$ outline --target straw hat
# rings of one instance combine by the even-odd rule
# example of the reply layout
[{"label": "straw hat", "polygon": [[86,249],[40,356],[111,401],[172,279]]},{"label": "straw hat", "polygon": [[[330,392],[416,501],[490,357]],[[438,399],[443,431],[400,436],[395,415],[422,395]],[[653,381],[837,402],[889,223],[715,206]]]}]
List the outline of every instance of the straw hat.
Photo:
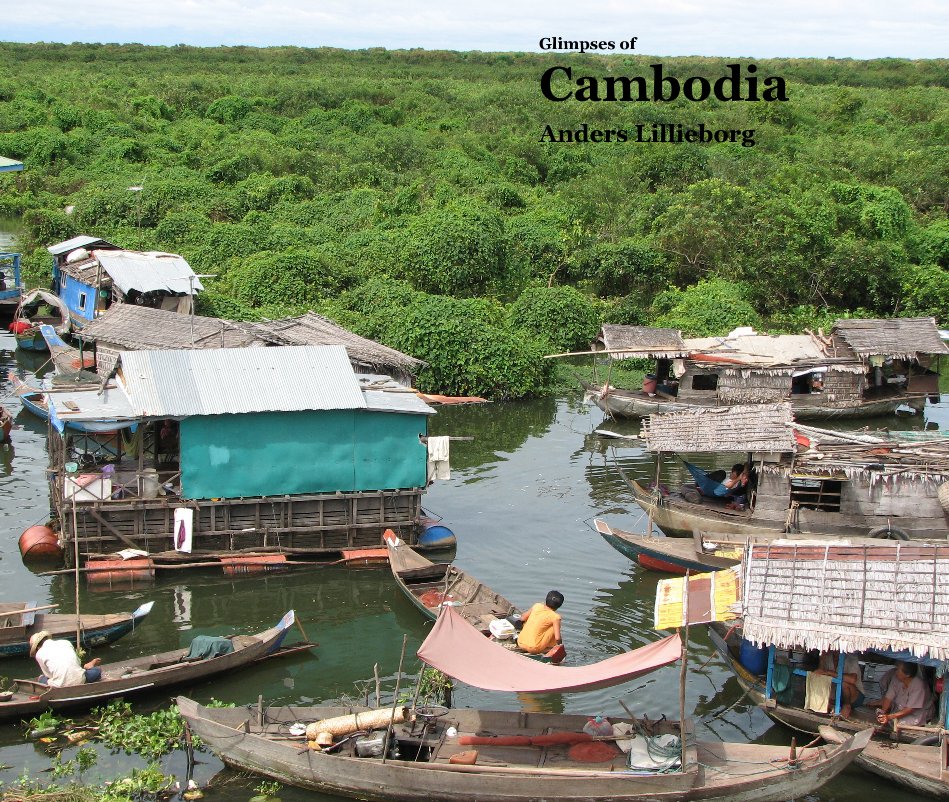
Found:
[{"label": "straw hat", "polygon": [[42,630],[32,635],[29,640],[29,653],[31,657],[35,656],[36,652],[43,641],[51,637],[51,633],[46,630]]}]

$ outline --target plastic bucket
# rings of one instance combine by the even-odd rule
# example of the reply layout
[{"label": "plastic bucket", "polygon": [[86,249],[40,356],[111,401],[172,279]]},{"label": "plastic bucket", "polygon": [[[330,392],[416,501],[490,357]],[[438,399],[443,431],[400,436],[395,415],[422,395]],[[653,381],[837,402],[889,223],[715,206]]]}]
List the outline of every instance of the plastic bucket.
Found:
[{"label": "plastic bucket", "polygon": [[657,388],[657,379],[655,375],[647,374],[644,379],[642,388],[644,393],[655,393]]},{"label": "plastic bucket", "polygon": [[758,646],[742,638],[739,653],[739,661],[744,668],[750,673],[756,675],[763,675],[767,672],[768,650],[766,646]]},{"label": "plastic bucket", "polygon": [[151,499],[157,498],[159,494],[160,484],[157,469],[148,468],[143,470],[140,479],[140,495],[142,498]]}]

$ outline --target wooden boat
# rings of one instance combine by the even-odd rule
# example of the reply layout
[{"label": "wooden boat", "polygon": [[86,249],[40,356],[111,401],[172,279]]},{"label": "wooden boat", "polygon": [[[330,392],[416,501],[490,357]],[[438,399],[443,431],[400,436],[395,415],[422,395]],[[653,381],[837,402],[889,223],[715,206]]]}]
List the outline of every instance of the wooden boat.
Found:
[{"label": "wooden boat", "polygon": [[[622,389],[611,386],[609,373],[605,381],[584,385],[585,396],[613,418],[636,418],[657,413],[715,408],[740,403],[765,403],[790,402],[797,420],[842,419],[891,415],[902,408],[911,413],[922,411],[929,396],[938,396],[938,374],[929,368],[932,355],[949,353],[932,318],[906,318],[900,319],[838,320],[828,335],[762,335],[748,329],[736,329],[725,337],[685,338],[675,329],[604,324],[588,353],[620,360],[635,357],[652,360],[655,370],[646,376],[641,389]],[[873,363],[887,359],[887,378]]]},{"label": "wooden boat", "polygon": [[[14,333],[18,348],[30,351],[48,351],[48,343],[41,330],[41,326],[45,324],[55,329],[56,334],[67,334],[71,327],[69,309],[65,302],[55,294],[41,289],[35,289],[23,295],[10,328]],[[46,305],[57,314],[41,316],[26,313],[30,308],[37,309],[42,305]]]},{"label": "wooden boat", "polygon": [[[896,659],[936,668],[946,660],[948,625],[942,612],[949,597],[949,589],[943,579],[949,567],[949,547],[944,543],[855,543],[775,541],[747,545],[741,563],[741,624],[711,623],[709,632],[712,642],[751,697],[770,718],[797,730],[816,734],[822,725],[832,724],[844,732],[878,728],[873,709],[865,705],[854,707],[846,718],[842,717],[844,654],[838,655],[837,676],[831,676],[827,712],[816,712],[805,707],[806,689],[815,666],[813,653],[835,648],[861,660],[860,674],[867,699],[879,699],[883,695],[877,684]],[[920,725],[900,725],[895,732],[880,733],[908,742],[940,734],[945,727],[945,689],[936,704],[937,722]]]},{"label": "wooden boat", "polygon": [[[854,762],[862,768],[917,793],[940,799],[949,799],[949,763],[946,740],[942,740],[934,745],[896,743],[883,741],[871,741]],[[839,744],[844,742],[848,736],[831,726],[820,726],[820,736],[830,744]]]},{"label": "wooden boat", "polygon": [[[757,404],[651,416],[644,421],[642,433],[647,449],[657,455],[657,473],[666,454],[738,454],[750,469],[750,483],[739,508],[727,498],[700,492],[696,481],[685,481],[677,488],[648,488],[619,469],[636,502],[665,535],[690,538],[697,529],[713,536],[776,538],[788,533],[804,536],[870,537],[900,539],[942,539],[949,534],[940,488],[949,488],[949,439],[941,432],[835,432],[794,422],[790,404],[774,404]],[[702,469],[681,460],[694,479]]]},{"label": "wooden boat", "polygon": [[[49,420],[49,407],[46,395],[48,391],[44,388],[24,382],[11,371],[8,375],[8,379],[13,388],[13,392],[25,409],[32,414],[44,420]],[[109,419],[92,421],[64,421],[65,428],[71,431],[91,434],[111,432],[130,426],[129,422]],[[87,392],[97,392],[94,388]]]},{"label": "wooden boat", "polygon": [[[64,639],[76,644],[77,621],[75,614],[59,614],[46,612],[52,605],[38,606],[33,602],[0,603],[0,657],[29,657],[29,638],[38,631],[47,630],[54,639]],[[149,601],[132,612],[101,615],[80,614],[79,621],[82,647],[87,649],[111,643],[134,630],[150,612],[154,603]]]},{"label": "wooden boat", "polygon": [[[359,712],[354,708],[268,708],[264,717],[244,709],[207,708],[185,697],[177,697],[178,709],[194,733],[227,764],[312,790],[362,799],[403,801],[477,799],[481,802],[558,802],[680,800],[781,802],[811,793],[839,773],[859,754],[870,734],[860,734],[831,749],[800,749],[796,768],[788,768],[788,747],[698,742],[686,747],[686,767],[662,772],[629,771],[626,755],[616,747],[597,743],[606,754],[595,763],[578,759],[576,744],[593,745],[591,737],[581,732],[588,716],[465,709],[420,710],[406,722],[393,725],[389,743],[395,744],[393,755],[381,756],[384,737],[377,733],[369,738],[379,745],[379,757],[359,757],[367,740],[351,736],[321,751],[309,747],[305,735],[291,736],[291,725]],[[678,722],[636,722],[648,737],[679,732]]]},{"label": "wooden boat", "polygon": [[31,717],[43,711],[91,707],[114,697],[145,693],[174,685],[197,682],[220,673],[245,667],[257,661],[282,653],[296,652],[314,646],[310,643],[279,649],[288,629],[295,622],[293,611],[289,611],[276,626],[254,635],[228,635],[235,648],[230,653],[198,660],[187,660],[189,647],[99,666],[103,674],[99,681],[70,687],[52,688],[31,680],[14,679],[12,694],[0,696],[0,719],[17,719]]},{"label": "wooden boat", "polygon": [[390,529],[384,535],[388,551],[390,568],[398,585],[415,607],[431,620],[435,620],[442,606],[452,606],[466,621],[487,634],[490,621],[520,613],[514,604],[489,588],[466,572],[448,563],[433,563],[397,538]]},{"label": "wooden boat", "polygon": [[[674,396],[613,387],[608,385],[583,383],[585,396],[613,419],[631,419],[642,418],[652,414],[679,411],[695,411],[717,406],[726,406],[727,402],[717,401],[691,403],[679,400]],[[878,399],[868,398],[845,406],[828,402],[819,404],[814,396],[794,395],[789,396],[797,420],[836,420],[887,416],[894,415],[902,406],[917,411],[925,405],[926,395],[901,395]]]},{"label": "wooden boat", "polygon": [[629,533],[611,526],[597,518],[594,523],[596,529],[611,546],[647,570],[658,571],[680,575],[712,571],[733,566],[740,562],[741,549],[735,549],[729,544],[708,554],[692,539]]},{"label": "wooden boat", "polygon": [[[818,734],[820,727],[831,723],[833,716],[807,710],[802,707],[780,704],[774,699],[766,699],[766,675],[752,672],[741,663],[741,626],[717,622],[708,625],[709,638],[716,650],[734,674],[750,700],[760,707],[771,719],[797,731],[814,735]],[[833,724],[844,733],[851,734],[866,730],[873,731],[876,725],[873,717],[867,710],[857,710],[850,719],[833,718]],[[938,728],[929,726],[906,726],[900,728],[900,739],[907,742],[938,733]]]},{"label": "wooden boat", "polygon": [[[401,542],[390,529],[384,535],[388,551],[390,568],[398,586],[414,605],[430,620],[436,620],[442,607],[448,606],[456,610],[467,622],[487,636],[491,636],[490,626],[493,621],[521,614],[512,602],[489,588],[466,572],[449,563],[433,563],[409,546]],[[529,654],[518,648],[516,638],[499,641],[504,647],[538,660],[561,663],[567,653],[561,644],[542,654]]]}]

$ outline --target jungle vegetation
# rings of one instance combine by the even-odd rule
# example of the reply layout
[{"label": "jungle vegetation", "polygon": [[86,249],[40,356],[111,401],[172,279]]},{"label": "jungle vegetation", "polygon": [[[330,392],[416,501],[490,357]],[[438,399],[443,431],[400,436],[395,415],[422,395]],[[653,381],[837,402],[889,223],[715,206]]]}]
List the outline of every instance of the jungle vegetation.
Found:
[{"label": "jungle vegetation", "polygon": [[[928,315],[949,321],[949,61],[758,60],[758,73],[784,76],[788,102],[550,102],[541,94],[539,76],[553,64],[566,64],[582,75],[647,75],[656,57],[552,54],[118,45],[0,44],[0,154],[24,161],[23,173],[0,175],[0,218],[17,218],[31,287],[49,282],[48,244],[82,233],[103,237],[125,248],[181,252],[199,274],[214,274],[199,305],[203,313],[241,319],[285,316],[310,309],[430,363],[418,382],[423,389],[509,398],[540,392],[551,380],[552,364],[543,354],[585,349],[602,322],[674,326],[691,335],[720,335],[740,324],[774,332],[827,327],[839,316]],[[754,131],[755,145],[540,141],[544,130],[633,129],[655,123]],[[665,73],[716,79],[734,59],[663,58]]]}]

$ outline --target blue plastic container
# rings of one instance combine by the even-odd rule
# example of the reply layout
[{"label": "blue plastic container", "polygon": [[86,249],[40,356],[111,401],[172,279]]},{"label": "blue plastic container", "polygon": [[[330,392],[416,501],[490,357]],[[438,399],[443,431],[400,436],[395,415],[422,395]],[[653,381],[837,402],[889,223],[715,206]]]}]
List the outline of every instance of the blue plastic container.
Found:
[{"label": "blue plastic container", "polygon": [[739,661],[744,668],[750,673],[756,675],[763,675],[767,672],[768,650],[766,646],[757,646],[742,638],[739,653]]},{"label": "blue plastic container", "polygon": [[445,526],[441,525],[432,525],[424,528],[418,539],[418,544],[421,545],[434,548],[449,547],[456,543],[456,538],[452,530]]}]

